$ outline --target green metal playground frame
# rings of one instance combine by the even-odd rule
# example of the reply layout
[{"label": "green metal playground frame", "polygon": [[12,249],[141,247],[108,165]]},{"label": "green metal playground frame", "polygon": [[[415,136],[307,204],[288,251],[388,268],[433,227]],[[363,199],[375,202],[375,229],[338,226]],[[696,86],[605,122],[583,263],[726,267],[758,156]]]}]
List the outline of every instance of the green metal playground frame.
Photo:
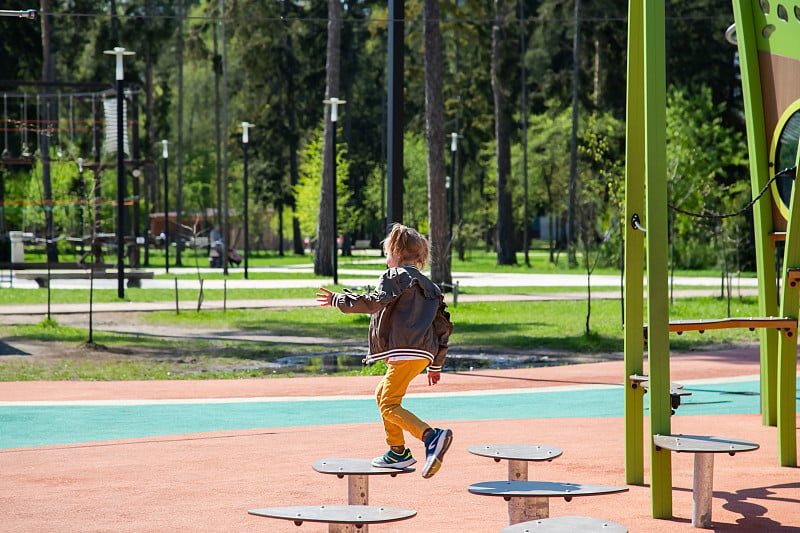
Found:
[{"label": "green metal playground frame", "polygon": [[[651,508],[653,518],[672,518],[672,478],[670,453],[655,453],[652,436],[671,434],[667,230],[665,4],[664,0],[629,0],[626,171],[625,290],[625,384],[631,375],[649,374],[649,423]],[[800,267],[800,197],[792,186],[788,205],[773,186],[753,207],[760,313],[765,317],[792,318],[796,327],[786,330],[768,327],[760,331],[762,424],[777,426],[779,465],[797,466],[796,439],[796,409],[797,321],[800,304],[800,283],[789,283]],[[756,196],[779,170],[776,166],[777,140],[791,117],[800,117],[800,0],[733,0],[736,42],[739,56],[746,123],[752,194]],[[644,389],[625,386],[626,483],[644,484]],[[780,296],[776,282],[775,244],[784,241]],[[647,325],[647,354],[648,372],[644,372],[644,321]],[[647,282],[647,301],[643,296],[645,275]],[[800,153],[797,149],[794,160],[797,167]]]}]

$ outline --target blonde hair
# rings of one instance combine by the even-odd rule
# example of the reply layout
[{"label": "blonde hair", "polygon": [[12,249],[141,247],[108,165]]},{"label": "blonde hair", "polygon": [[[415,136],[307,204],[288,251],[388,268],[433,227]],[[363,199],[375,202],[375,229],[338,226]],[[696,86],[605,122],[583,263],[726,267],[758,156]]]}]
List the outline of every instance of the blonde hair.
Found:
[{"label": "blonde hair", "polygon": [[382,242],[384,252],[397,258],[404,264],[415,264],[418,268],[423,269],[428,260],[429,252],[429,244],[427,239],[416,230],[399,223],[394,223],[391,228],[389,234]]}]

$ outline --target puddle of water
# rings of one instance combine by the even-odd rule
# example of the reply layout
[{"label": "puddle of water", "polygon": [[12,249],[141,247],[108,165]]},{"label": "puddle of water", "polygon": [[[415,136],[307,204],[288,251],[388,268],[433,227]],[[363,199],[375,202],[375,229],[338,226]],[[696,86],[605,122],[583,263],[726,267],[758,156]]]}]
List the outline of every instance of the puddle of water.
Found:
[{"label": "puddle of water", "polygon": [[[360,354],[332,354],[328,355],[296,355],[280,358],[269,365],[275,373],[328,374],[343,372],[359,371],[365,367],[362,361],[364,356]],[[444,368],[444,372],[465,371],[484,369],[503,369],[524,368],[534,366],[547,366],[553,363],[548,356],[528,355],[515,355],[511,356],[499,355],[488,356],[478,354],[474,355],[449,355]]]}]

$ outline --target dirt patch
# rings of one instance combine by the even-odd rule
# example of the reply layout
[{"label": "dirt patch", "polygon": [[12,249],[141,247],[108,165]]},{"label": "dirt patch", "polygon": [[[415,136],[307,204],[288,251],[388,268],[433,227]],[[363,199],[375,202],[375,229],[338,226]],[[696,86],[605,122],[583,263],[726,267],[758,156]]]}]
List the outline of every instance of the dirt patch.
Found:
[{"label": "dirt patch", "polygon": [[[69,379],[115,379],[115,374],[104,375],[102,365],[134,365],[139,379],[154,379],[192,375],[213,375],[224,372],[248,371],[252,372],[269,371],[279,367],[271,361],[278,357],[274,348],[247,342],[250,339],[239,339],[236,331],[222,330],[210,335],[208,331],[155,324],[143,319],[146,313],[105,313],[93,319],[93,342],[88,342],[88,316],[79,314],[64,314],[53,317],[60,325],[78,328],[86,331],[85,339],[78,342],[59,342],[7,336],[0,341],[0,364],[6,363],[7,379],[19,379],[24,375],[65,376]],[[36,324],[45,318],[39,315],[18,315],[0,317],[0,323],[10,326]],[[140,338],[142,342],[115,343],[96,341],[105,332]],[[293,353],[289,346],[286,353]]]},{"label": "dirt patch", "polygon": [[[164,325],[147,321],[145,312],[110,312],[93,316],[93,330],[95,334],[106,332],[133,337],[145,337],[147,342],[122,344],[77,342],[73,343],[42,341],[25,338],[5,338],[1,361],[22,361],[35,364],[50,365],[57,361],[93,362],[98,364],[124,361],[164,367],[159,370],[169,376],[226,372],[324,374],[361,369],[361,359],[367,350],[362,341],[347,342],[331,339],[288,336],[265,331],[242,331],[220,328],[214,330],[182,327],[171,324]],[[517,350],[452,346],[447,363],[447,370],[500,369],[622,360],[622,353],[581,353],[543,349]],[[89,318],[84,314],[59,314],[54,318],[59,324],[86,330],[88,339]],[[0,316],[0,325],[35,324],[44,320],[41,315]]]}]

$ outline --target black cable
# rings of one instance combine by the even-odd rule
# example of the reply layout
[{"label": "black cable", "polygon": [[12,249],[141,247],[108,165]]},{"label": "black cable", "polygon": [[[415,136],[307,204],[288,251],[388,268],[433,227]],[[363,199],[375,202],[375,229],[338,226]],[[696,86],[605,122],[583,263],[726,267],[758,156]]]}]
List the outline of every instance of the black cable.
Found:
[{"label": "black cable", "polygon": [[773,182],[780,177],[785,176],[795,179],[796,175],[796,165],[795,167],[787,168],[774,175],[754,198],[746,205],[741,209],[735,212],[726,214],[714,213],[697,213],[684,210],[670,204],[667,206],[672,210],[679,213],[697,218],[718,219],[728,218],[740,215],[744,213],[752,207],[766,192]]}]

